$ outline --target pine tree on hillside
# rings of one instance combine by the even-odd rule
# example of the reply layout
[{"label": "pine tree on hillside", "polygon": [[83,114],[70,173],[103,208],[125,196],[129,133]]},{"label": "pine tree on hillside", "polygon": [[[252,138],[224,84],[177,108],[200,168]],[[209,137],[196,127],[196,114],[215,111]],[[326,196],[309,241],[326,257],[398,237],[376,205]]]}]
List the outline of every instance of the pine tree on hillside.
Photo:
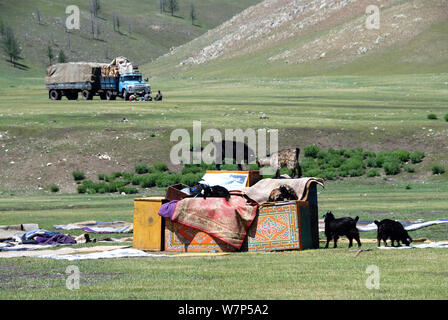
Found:
[{"label": "pine tree on hillside", "polygon": [[54,54],[50,44],[49,42],[47,48],[47,52],[46,54],[49,60],[50,65],[52,65],[52,61],[54,57]]},{"label": "pine tree on hillside", "polygon": [[10,61],[14,66],[15,68],[16,64],[16,61],[20,58],[21,50],[20,46],[15,36],[13,31],[10,27],[6,26],[3,26],[3,30],[2,35],[3,35],[2,42],[2,46],[5,52],[9,57]]},{"label": "pine tree on hillside", "polygon": [[97,17],[101,7],[100,4],[99,0],[90,0],[90,2],[89,11],[96,17]]},{"label": "pine tree on hillside", "polygon": [[39,25],[41,24],[41,16],[40,11],[38,7],[37,8],[36,6],[35,11],[34,13]]},{"label": "pine tree on hillside", "polygon": [[97,22],[96,27],[96,38],[99,39],[101,32],[101,26],[99,22]]},{"label": "pine tree on hillside", "polygon": [[113,29],[115,33],[116,30],[116,23],[115,14],[113,14],[112,17]]},{"label": "pine tree on hillside", "polygon": [[70,35],[71,34],[67,33],[67,39],[66,37],[67,45],[66,43],[67,49],[71,50],[72,46],[71,48],[71,40]]},{"label": "pine tree on hillside", "polygon": [[120,32],[120,19],[118,14],[116,17],[116,24],[118,32]]},{"label": "pine tree on hillside", "polygon": [[165,10],[166,4],[166,0],[159,0],[158,4],[159,2],[159,6],[160,12],[162,15]]},{"label": "pine tree on hillside", "polygon": [[174,12],[178,11],[179,9],[179,7],[178,0],[168,0],[168,8],[171,13],[171,16],[174,16]]},{"label": "pine tree on hillside", "polygon": [[113,24],[114,30],[115,31],[121,32],[120,31],[120,19],[118,14],[114,13],[112,17]]},{"label": "pine tree on hillside", "polygon": [[190,8],[190,18],[192,22],[192,25],[194,25],[194,22],[197,18],[195,7],[193,3],[191,3]]},{"label": "pine tree on hillside", "polygon": [[95,37],[95,19],[93,14],[91,14],[90,25],[91,25],[90,30],[93,40]]},{"label": "pine tree on hillside", "polygon": [[68,60],[67,59],[63,50],[61,48],[58,54],[58,63],[64,63]]},{"label": "pine tree on hillside", "polygon": [[93,39],[95,39],[95,18],[97,15],[97,9],[96,4],[94,0],[90,0],[90,4],[89,8],[90,14],[90,32],[92,36]]}]

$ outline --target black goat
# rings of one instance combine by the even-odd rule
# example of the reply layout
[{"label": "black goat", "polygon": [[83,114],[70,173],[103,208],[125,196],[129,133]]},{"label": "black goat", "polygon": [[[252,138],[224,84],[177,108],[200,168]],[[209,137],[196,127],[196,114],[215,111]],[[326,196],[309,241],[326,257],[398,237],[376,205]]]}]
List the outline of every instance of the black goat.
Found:
[{"label": "black goat", "polygon": [[203,184],[199,184],[199,185],[192,189],[191,190],[191,194],[187,197],[196,197],[200,196],[204,198],[205,199],[208,197],[220,197],[225,198],[228,202],[230,199],[230,195],[229,191],[225,188],[221,186],[217,185],[215,186],[211,186]]},{"label": "black goat", "polygon": [[340,218],[336,219],[330,210],[324,216],[325,220],[325,233],[327,240],[325,248],[328,248],[330,242],[333,238],[334,242],[334,248],[337,248],[337,241],[340,236],[346,236],[349,240],[349,248],[352,247],[353,238],[357,241],[359,247],[361,247],[361,244],[359,236],[359,232],[355,225],[359,219],[358,215],[355,219],[348,217]]},{"label": "black goat", "polygon": [[[404,228],[402,224],[399,222],[388,219],[383,219],[385,220],[379,221],[375,220],[374,223],[378,226],[377,241],[377,246],[380,247],[381,243],[382,239],[386,247],[387,245],[386,239],[390,238],[392,246],[400,246],[400,241],[404,243],[408,247],[412,241],[412,239]],[[397,245],[394,245],[395,241],[397,242]]]},{"label": "black goat", "polygon": [[[230,155],[230,149],[228,153],[235,162],[238,166],[238,170],[241,171],[242,169],[242,162],[246,162],[248,164],[255,162],[256,158],[255,157],[255,152],[244,143],[233,141],[227,141],[223,140],[220,142],[214,142],[217,149],[217,152],[215,156],[216,168],[217,170],[221,170],[221,164],[223,164],[226,158],[227,154],[226,150],[226,146],[230,145],[232,150],[232,154]],[[237,151],[239,151],[243,154],[237,154]]]}]

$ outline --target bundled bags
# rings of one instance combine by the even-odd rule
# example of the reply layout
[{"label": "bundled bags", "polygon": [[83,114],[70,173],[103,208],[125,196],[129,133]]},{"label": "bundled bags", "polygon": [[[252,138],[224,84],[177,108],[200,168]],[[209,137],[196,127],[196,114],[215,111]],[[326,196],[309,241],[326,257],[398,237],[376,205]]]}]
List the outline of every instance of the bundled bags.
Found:
[{"label": "bundled bags", "polygon": [[114,59],[110,64],[111,67],[117,67],[118,69],[119,74],[121,74],[132,73],[134,68],[133,67],[133,66],[127,58],[123,57],[118,57]]},{"label": "bundled bags", "polygon": [[104,77],[118,77],[120,73],[119,74],[119,70],[117,66],[109,65],[104,65],[106,66],[102,66],[101,71],[101,75]]}]

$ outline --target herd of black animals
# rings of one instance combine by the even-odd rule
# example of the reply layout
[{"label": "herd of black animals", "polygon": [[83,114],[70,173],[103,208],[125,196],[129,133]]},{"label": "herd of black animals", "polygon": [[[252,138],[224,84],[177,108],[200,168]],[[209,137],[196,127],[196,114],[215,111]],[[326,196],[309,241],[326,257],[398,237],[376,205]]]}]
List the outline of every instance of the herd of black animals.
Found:
[{"label": "herd of black animals", "polygon": [[[330,241],[334,240],[334,248],[337,248],[337,241],[341,235],[348,238],[349,242],[349,248],[353,246],[353,238],[357,243],[359,248],[362,246],[359,235],[359,231],[356,226],[359,216],[354,219],[349,217],[336,218],[330,210],[324,215],[325,233],[327,240],[325,248],[328,248]],[[400,241],[408,247],[412,241],[412,239],[401,223],[388,219],[380,221],[375,220],[374,223],[378,226],[377,241],[377,246],[380,247],[381,239],[386,247],[389,238],[392,246],[400,246]],[[226,188],[219,186],[210,186],[201,184],[192,190],[190,197],[202,196],[205,200],[208,197],[222,197],[229,201],[230,199],[230,193]],[[285,150],[278,153],[278,166],[276,174],[276,178],[280,178],[279,173],[280,167],[290,167],[292,162],[292,168],[298,168],[298,177],[301,178],[301,169],[298,160],[300,149],[296,148],[295,151]],[[268,201],[270,202],[290,200],[297,200],[295,192],[285,185],[272,191]],[[254,161],[255,156],[252,150],[244,143],[242,145],[244,159],[237,159],[237,154],[238,142],[232,141],[233,154],[233,159],[238,165],[238,170],[242,170],[241,160],[243,160],[247,163]],[[221,154],[216,154],[223,164],[226,153],[225,149],[227,142],[223,140],[221,143]],[[216,169],[221,171],[221,164],[216,164]],[[295,176],[295,170],[292,175]]]},{"label": "herd of black animals", "polygon": [[[359,237],[359,232],[355,225],[359,219],[358,215],[355,219],[349,217],[335,218],[332,212],[330,211],[324,215],[325,229],[325,233],[327,240],[325,248],[328,248],[330,241],[334,240],[334,248],[337,248],[337,241],[340,236],[346,236],[349,240],[349,248],[352,247],[353,238],[357,241],[358,247],[361,247],[361,243]],[[377,246],[380,247],[382,239],[384,246],[388,246],[386,240],[390,239],[392,246],[396,247],[400,246],[400,241],[408,247],[412,241],[412,239],[401,223],[390,219],[385,219],[381,221],[374,220],[374,223],[378,226],[377,237]]]}]

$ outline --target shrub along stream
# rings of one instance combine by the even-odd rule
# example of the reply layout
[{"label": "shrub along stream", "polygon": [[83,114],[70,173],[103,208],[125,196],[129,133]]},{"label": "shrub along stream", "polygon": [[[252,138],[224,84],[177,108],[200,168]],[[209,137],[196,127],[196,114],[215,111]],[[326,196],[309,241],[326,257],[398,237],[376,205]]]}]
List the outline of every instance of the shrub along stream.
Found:
[{"label": "shrub along stream", "polygon": [[[370,177],[380,176],[382,172],[386,175],[396,175],[402,172],[415,172],[415,164],[422,162],[425,155],[420,151],[411,152],[403,150],[374,152],[366,151],[361,148],[351,149],[336,149],[330,148],[326,151],[315,145],[309,145],[304,148],[304,157],[301,162],[303,176],[318,177],[328,180],[332,180],[363,176]],[[154,187],[165,188],[173,184],[181,183],[191,187],[197,184],[207,170],[215,170],[215,164],[185,165],[181,173],[171,172],[166,164],[161,161],[150,166],[146,164],[136,164],[134,172],[115,172],[111,174],[99,174],[97,182],[85,178],[84,173],[77,171],[72,174],[79,185],[77,189],[79,193],[85,194],[106,193],[118,193],[134,194],[139,193],[139,188],[150,188]],[[223,164],[222,170],[237,170],[237,165],[231,164]],[[250,164],[249,170],[258,170],[257,164]],[[281,173],[291,174],[288,169],[284,168]],[[272,176],[263,176],[267,178]]]}]

